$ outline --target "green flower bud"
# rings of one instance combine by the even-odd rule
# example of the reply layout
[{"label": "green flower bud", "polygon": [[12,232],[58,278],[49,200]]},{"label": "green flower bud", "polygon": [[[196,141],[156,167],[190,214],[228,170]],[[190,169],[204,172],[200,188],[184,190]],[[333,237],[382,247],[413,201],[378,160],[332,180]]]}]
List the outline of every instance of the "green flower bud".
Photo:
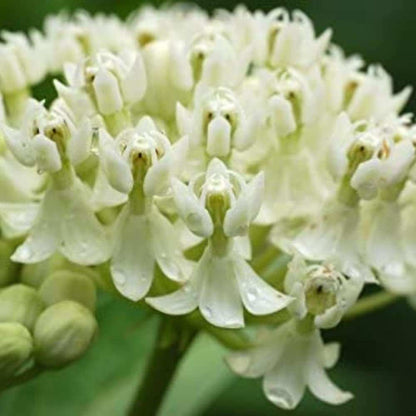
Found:
[{"label": "green flower bud", "polygon": [[50,264],[49,260],[33,264],[27,264],[22,267],[20,278],[21,282],[28,286],[34,287],[35,289],[39,288],[45,278],[48,274],[50,269]]},{"label": "green flower bud", "polygon": [[10,284],[15,281],[17,273],[18,265],[10,260],[10,257],[15,249],[15,247],[8,242],[4,241],[0,241],[0,287],[4,287]]},{"label": "green flower bud", "polygon": [[37,291],[30,287],[20,284],[16,284],[6,288],[0,292],[0,322],[18,322],[20,323],[30,330],[32,330],[36,321],[44,308],[44,304]]},{"label": "green flower bud", "polygon": [[3,379],[13,376],[15,372],[19,370],[22,366],[30,357],[33,349],[33,345],[32,338],[28,330],[24,326],[19,323],[0,323],[0,378]]},{"label": "green flower bud", "polygon": [[40,295],[47,306],[66,300],[72,300],[81,304],[92,311],[95,309],[96,293],[94,284],[90,278],[82,274],[64,270],[60,270],[52,274],[44,280],[39,290]]},{"label": "green flower bud", "polygon": [[93,339],[97,329],[97,324],[95,318],[89,310],[77,302],[66,300],[49,307],[43,312],[36,323],[34,332],[35,352],[35,358],[38,363],[47,367],[52,367],[57,368],[62,367],[79,358],[84,354],[90,345]]}]

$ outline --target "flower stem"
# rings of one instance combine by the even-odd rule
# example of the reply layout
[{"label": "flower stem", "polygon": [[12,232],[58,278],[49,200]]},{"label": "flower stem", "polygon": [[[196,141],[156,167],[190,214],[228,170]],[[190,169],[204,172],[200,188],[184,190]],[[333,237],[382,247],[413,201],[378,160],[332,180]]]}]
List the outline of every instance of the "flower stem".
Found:
[{"label": "flower stem", "polygon": [[128,413],[131,416],[155,416],[163,401],[164,396],[167,391],[174,376],[177,368],[182,358],[191,345],[196,333],[188,328],[175,326],[170,318],[162,320],[157,337],[155,346],[147,366],[146,373]]},{"label": "flower stem", "polygon": [[391,304],[395,302],[401,298],[400,295],[387,292],[381,291],[363,298],[358,301],[350,310],[344,317],[344,320],[350,320],[361,316],[370,312],[375,311]]}]

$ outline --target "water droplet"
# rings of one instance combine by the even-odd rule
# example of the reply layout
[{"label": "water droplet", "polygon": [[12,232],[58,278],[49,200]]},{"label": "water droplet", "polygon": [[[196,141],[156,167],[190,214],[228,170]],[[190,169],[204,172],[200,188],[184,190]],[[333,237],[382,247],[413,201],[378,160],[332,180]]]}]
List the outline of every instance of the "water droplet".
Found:
[{"label": "water droplet", "polygon": [[114,281],[117,286],[124,286],[126,282],[126,277],[123,271],[117,269],[112,271],[112,276],[113,274]]},{"label": "water droplet", "polygon": [[268,393],[267,395],[272,402],[281,407],[286,409],[290,409],[294,407],[294,402],[292,397],[288,391],[282,388],[276,387],[272,387],[268,389]]},{"label": "water droplet", "polygon": [[255,302],[258,296],[258,292],[257,288],[253,287],[249,287],[247,290],[247,297],[250,302]]}]

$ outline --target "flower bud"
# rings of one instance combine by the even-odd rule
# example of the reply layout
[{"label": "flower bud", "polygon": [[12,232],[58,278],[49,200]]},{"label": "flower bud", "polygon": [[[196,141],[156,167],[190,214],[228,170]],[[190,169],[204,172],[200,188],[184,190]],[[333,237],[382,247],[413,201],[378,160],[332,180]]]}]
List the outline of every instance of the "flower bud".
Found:
[{"label": "flower bud", "polygon": [[32,338],[28,330],[24,326],[19,323],[14,322],[12,323],[0,323],[0,379],[4,379],[13,375],[25,362],[31,355],[33,348]]},{"label": "flower bud", "polygon": [[16,284],[7,288],[0,292],[0,322],[17,322],[32,330],[37,319],[44,308],[44,304],[36,290],[22,284]]},{"label": "flower bud", "polygon": [[91,279],[85,275],[66,270],[62,270],[53,273],[45,279],[38,292],[45,303],[46,307],[65,300],[71,300],[79,303],[92,311],[94,311],[96,299],[95,286]]},{"label": "flower bud", "polygon": [[57,368],[62,367],[81,357],[86,351],[90,345],[93,339],[97,329],[97,324],[95,319],[89,310],[77,302],[66,300],[49,307],[43,312],[36,323],[34,331],[35,354],[35,358],[38,363],[47,367],[52,367]]}]

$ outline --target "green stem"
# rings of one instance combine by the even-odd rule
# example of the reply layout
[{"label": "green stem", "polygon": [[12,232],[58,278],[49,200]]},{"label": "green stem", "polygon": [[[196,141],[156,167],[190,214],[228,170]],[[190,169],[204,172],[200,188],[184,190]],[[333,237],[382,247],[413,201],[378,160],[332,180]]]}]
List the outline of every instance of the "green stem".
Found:
[{"label": "green stem", "polygon": [[350,310],[344,317],[344,320],[350,320],[380,309],[393,303],[399,300],[401,297],[400,295],[387,292],[381,291],[363,298],[358,301]]},{"label": "green stem", "polygon": [[161,322],[155,346],[147,368],[146,373],[128,413],[131,416],[155,416],[162,403],[164,396],[168,389],[177,369],[178,365],[194,339],[196,332],[189,333],[189,329],[184,328],[174,327],[171,320],[166,319]]}]

